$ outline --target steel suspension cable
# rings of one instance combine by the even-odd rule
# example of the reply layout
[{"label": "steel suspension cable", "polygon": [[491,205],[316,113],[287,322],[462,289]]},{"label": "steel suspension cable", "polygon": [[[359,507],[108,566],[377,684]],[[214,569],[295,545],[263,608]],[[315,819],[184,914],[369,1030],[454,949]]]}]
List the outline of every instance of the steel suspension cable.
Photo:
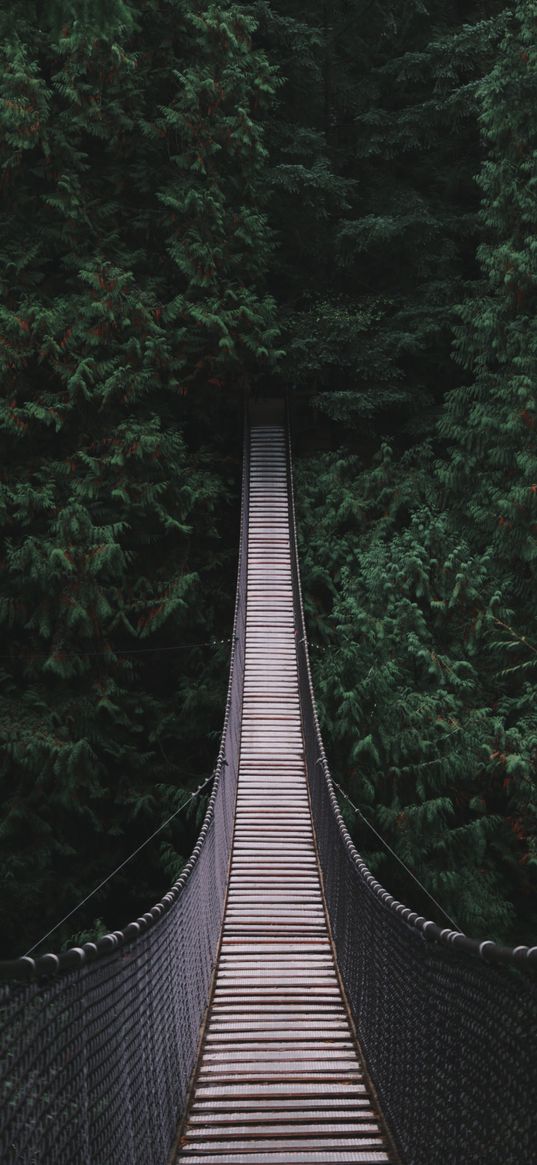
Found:
[{"label": "steel suspension cable", "polygon": [[426,888],[417,876],[406,864],[355,804],[344,790],[332,776],[332,784],[351,807],[355,813],[373,833],[383,846],[406,872],[421,890],[451,924],[455,930],[461,931],[460,926],[430,892]]},{"label": "steel suspension cable", "polygon": [[176,810],[112,871],[87,895],[70,911],[26,951],[24,957],[29,956],[43,942],[71,917],[100,890],[135,857],[168,825],[197,797],[207,788],[214,778],[214,773],[195,789]]}]

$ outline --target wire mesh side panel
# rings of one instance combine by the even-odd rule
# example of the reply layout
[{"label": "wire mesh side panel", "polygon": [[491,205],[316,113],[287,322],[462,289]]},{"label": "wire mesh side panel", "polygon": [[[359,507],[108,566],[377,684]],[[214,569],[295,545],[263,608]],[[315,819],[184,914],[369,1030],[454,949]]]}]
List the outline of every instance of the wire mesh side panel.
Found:
[{"label": "wire mesh side panel", "polygon": [[[186,885],[176,907],[154,929],[110,957],[44,983],[4,988],[2,1024],[4,1057],[2,1161],[102,1165],[107,1161],[165,1163],[196,1055],[200,1023],[209,988],[212,948],[219,929],[219,889],[215,880],[214,827],[212,823],[194,878]],[[202,877],[213,891],[209,913],[201,901]]]},{"label": "wire mesh side panel", "polygon": [[364,1054],[386,1120],[404,1165],[507,1165],[535,1160],[537,1137],[537,986],[534,969],[518,969],[515,956],[511,966],[495,966],[428,937],[435,930],[400,905],[377,883],[357,853],[339,813],[323,749],[312,692],[296,556],[294,579],[300,689],[308,776],[317,843],[338,962]]},{"label": "wire mesh side panel", "polygon": [[221,930],[233,832],[239,754],[244,660],[246,600],[247,448],[245,444],[241,545],[230,680],[223,736],[210,803],[193,856],[178,883],[157,907],[134,925],[98,944],[112,953],[87,959],[81,951],[79,968],[27,983],[10,982],[0,986],[0,1160],[7,1165],[166,1165],[185,1104],[199,1045],[201,1024],[206,1009]]}]

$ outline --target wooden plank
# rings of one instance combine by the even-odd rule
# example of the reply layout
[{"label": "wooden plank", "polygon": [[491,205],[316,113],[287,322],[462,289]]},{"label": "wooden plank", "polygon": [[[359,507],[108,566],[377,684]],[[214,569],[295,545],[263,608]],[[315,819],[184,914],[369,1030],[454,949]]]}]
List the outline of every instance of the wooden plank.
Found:
[{"label": "wooden plank", "polygon": [[196,1099],[215,1100],[219,1098],[231,1100],[256,1098],[261,1100],[300,1099],[307,1097],[314,1098],[317,1104],[320,1097],[333,1096],[341,1098],[345,1097],[350,1099],[368,1095],[366,1085],[358,1081],[324,1081],[320,1091],[318,1080],[304,1079],[292,1081],[257,1082],[251,1081],[234,1082],[218,1081],[199,1081],[196,1088]]},{"label": "wooden plank", "polygon": [[[269,1131],[268,1135],[256,1134],[255,1141],[247,1131],[240,1138],[230,1135],[222,1140],[222,1134],[212,1136],[207,1147],[216,1152],[238,1152],[251,1153],[271,1152],[279,1153],[288,1149],[292,1151],[311,1148],[311,1137],[309,1146],[305,1144],[303,1135],[291,1132],[284,1139]],[[366,1129],[360,1134],[351,1134],[337,1131],[327,1136],[324,1142],[315,1146],[316,1150],[323,1148],[327,1152],[338,1152],[352,1150],[364,1151],[368,1149],[382,1150],[382,1139]],[[196,1129],[189,1138],[193,1152],[200,1152],[199,1141],[204,1135]]]},{"label": "wooden plank", "polygon": [[292,1115],[293,1119],[312,1120],[316,1118],[334,1119],[334,1114],[338,1114],[339,1119],[343,1113],[351,1120],[355,1112],[361,1119],[362,1112],[371,1112],[377,1115],[371,1107],[370,1101],[364,1090],[363,1096],[342,1097],[338,1096],[325,1096],[320,1100],[317,1095],[295,1099],[284,1098],[263,1100],[256,1097],[245,1099],[194,1099],[192,1107],[192,1115],[197,1115],[206,1120],[210,1119],[219,1120],[226,1114],[240,1114],[241,1122],[248,1115],[249,1119],[261,1119],[260,1114],[264,1114],[262,1118],[287,1119]]},{"label": "wooden plank", "polygon": [[258,1150],[253,1146],[250,1150],[225,1152],[208,1150],[199,1155],[199,1150],[185,1148],[183,1159],[194,1165],[335,1165],[383,1165],[390,1160],[386,1154],[366,1149],[360,1152],[327,1148],[314,1151],[289,1149],[284,1153]]},{"label": "wooden plank", "polygon": [[290,1075],[304,1075],[306,1067],[313,1072],[343,1073],[350,1078],[362,1078],[362,1072],[356,1065],[355,1050],[351,1041],[350,1048],[340,1045],[320,1047],[316,1045],[312,1050],[311,1045],[300,1048],[294,1047],[290,1038],[285,1045],[281,1040],[279,1046],[269,1046],[261,1042],[257,1047],[253,1041],[246,1046],[227,1043],[226,1047],[205,1046],[200,1067],[202,1075],[224,1067],[226,1075],[234,1075],[238,1072],[264,1077],[265,1072],[279,1074],[280,1078],[288,1079]]},{"label": "wooden plank", "polygon": [[[291,1138],[295,1141],[311,1140],[312,1129],[309,1120],[307,1125],[299,1120],[282,1122],[281,1118],[277,1121],[259,1121],[259,1118],[242,1123],[238,1122],[230,1129],[230,1121],[209,1121],[205,1118],[198,1117],[190,1121],[188,1126],[194,1144],[199,1137],[210,1142],[214,1139],[218,1139],[231,1132],[235,1140],[255,1137],[265,1139]],[[364,1136],[371,1132],[372,1116],[369,1120],[361,1119],[359,1123],[353,1118],[346,1117],[338,1121],[329,1121],[316,1122],[315,1132],[316,1138],[321,1144],[327,1139],[344,1136]]]},{"label": "wooden plank", "polygon": [[310,1002],[306,1000],[292,1001],[281,1000],[274,1003],[265,1001],[265,1006],[254,1007],[248,999],[241,1001],[214,1001],[211,1011],[211,1022],[226,1022],[240,1015],[245,1023],[250,1019],[262,1019],[270,1021],[284,1021],[293,1016],[298,1024],[300,1018],[308,1020],[309,1030],[313,1030],[313,1024],[316,1019],[320,1019],[324,1023],[334,1016],[347,1019],[346,1014],[340,1000],[323,1000],[313,1008]]},{"label": "wooden plank", "polygon": [[341,1165],[385,1165],[391,1161],[385,1151],[361,1150],[331,1150],[327,1149],[303,1150],[287,1149],[284,1153],[268,1151],[262,1156],[255,1146],[248,1152],[218,1152],[215,1156],[209,1148],[207,1153],[199,1155],[199,1149],[190,1151],[186,1145],[181,1151],[181,1159],[190,1161],[190,1165],[254,1165],[290,1165],[332,1165],[337,1162]]},{"label": "wooden plank", "polygon": [[247,1027],[248,1020],[243,1018],[241,1028],[228,1025],[219,1025],[216,1029],[211,1025],[206,1035],[205,1052],[214,1051],[252,1051],[259,1052],[263,1050],[276,1052],[287,1051],[307,1052],[309,1056],[317,1051],[320,1055],[325,1051],[334,1050],[355,1051],[347,1029],[343,1027],[327,1029],[322,1040],[308,1027],[300,1027],[295,1020],[271,1030],[265,1028]]}]

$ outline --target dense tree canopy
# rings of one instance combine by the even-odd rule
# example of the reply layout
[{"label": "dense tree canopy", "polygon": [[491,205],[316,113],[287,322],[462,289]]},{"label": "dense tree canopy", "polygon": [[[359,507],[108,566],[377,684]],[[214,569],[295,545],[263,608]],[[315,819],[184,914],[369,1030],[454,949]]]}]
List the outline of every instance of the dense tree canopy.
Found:
[{"label": "dense tree canopy", "polygon": [[[379,256],[397,297],[389,328],[406,318],[408,342],[392,350],[398,383],[407,394],[401,410],[372,417],[375,438],[363,453],[363,428],[338,451],[304,463],[302,471],[303,557],[309,597],[315,671],[325,730],[340,779],[420,880],[469,933],[532,941],[535,926],[537,709],[534,604],[537,541],[534,336],[535,278],[532,269],[536,219],[532,191],[535,163],[535,4],[521,4],[515,15],[491,5],[489,19],[463,25],[451,15],[452,27],[435,27],[433,5],[427,45],[392,59],[380,71],[391,78],[390,116],[370,106],[356,124],[369,126],[374,143],[367,162],[384,182],[383,202],[397,196],[397,177],[403,173],[407,189],[388,224],[370,214],[351,228],[370,248],[379,241]],[[365,829],[358,839],[383,879],[398,886],[401,874]],[[419,182],[422,202],[410,228],[409,215]],[[418,76],[421,88],[407,105],[410,81]],[[424,908],[403,876],[403,892]],[[405,158],[400,166],[393,151],[398,141]],[[351,398],[362,390],[354,381],[346,390]]]},{"label": "dense tree canopy", "polygon": [[[535,188],[537,65],[537,4],[524,0],[513,8],[497,0],[359,0],[211,3],[201,0],[116,0],[101,4],[16,0],[0,18],[2,158],[0,476],[2,654],[0,700],[2,890],[0,922],[8,953],[20,953],[155,827],[212,765],[226,684],[237,541],[242,395],[289,390],[293,402],[303,574],[314,669],[328,753],[338,780],[441,905],[470,933],[523,941],[535,926],[537,707],[534,605],[537,529]],[[193,824],[175,826],[78,918],[77,926],[120,925],[162,891],[191,844]],[[417,890],[362,826],[355,835],[367,858],[392,890],[410,899]]]},{"label": "dense tree canopy", "polygon": [[[155,2],[128,6],[129,23],[65,19],[44,33],[31,6],[22,5],[2,44],[3,160],[1,482],[3,542],[1,615],[6,647],[2,667],[4,933],[36,935],[42,916],[57,915],[93,885],[163,817],[181,789],[213,762],[229,651],[210,642],[228,635],[233,599],[236,520],[229,527],[226,512],[238,495],[241,408],[229,405],[229,388],[275,358],[275,308],[263,285],[271,238],[264,211],[264,149],[259,119],[274,90],[274,67],[251,45],[252,19],[235,6]],[[140,906],[158,887],[158,847],[134,881]]]}]

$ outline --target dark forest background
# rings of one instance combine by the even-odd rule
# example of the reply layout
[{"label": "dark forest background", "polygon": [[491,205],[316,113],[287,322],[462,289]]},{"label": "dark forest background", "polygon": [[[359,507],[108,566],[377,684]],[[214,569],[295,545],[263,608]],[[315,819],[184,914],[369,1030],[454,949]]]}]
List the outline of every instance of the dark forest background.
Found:
[{"label": "dark forest background", "polygon": [[[293,419],[302,571],[317,697],[333,775],[398,855],[468,934],[516,943],[535,941],[537,710],[536,560],[537,556],[537,4],[488,0],[323,0],[209,4],[195,0],[106,0],[94,2],[15,0],[1,16],[0,515],[2,530],[0,601],[1,954],[20,955],[149,835],[211,771],[217,751],[227,680],[237,552],[243,400],[248,394],[289,392]],[[120,927],[161,896],[189,854],[207,799],[201,797],[45,945],[57,947],[99,930]],[[349,826],[373,871],[395,894],[431,914],[389,853],[342,801]]]}]

